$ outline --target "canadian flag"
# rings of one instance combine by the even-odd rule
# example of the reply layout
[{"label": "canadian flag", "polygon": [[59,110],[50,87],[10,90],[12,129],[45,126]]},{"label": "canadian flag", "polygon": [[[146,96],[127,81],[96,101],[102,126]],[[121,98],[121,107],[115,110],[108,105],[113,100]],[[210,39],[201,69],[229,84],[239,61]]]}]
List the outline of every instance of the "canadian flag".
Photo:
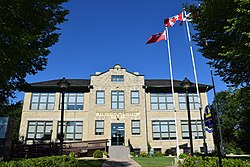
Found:
[{"label": "canadian flag", "polygon": [[174,25],[177,20],[181,21],[180,22],[180,24],[181,26],[184,20],[183,19],[183,13],[181,13],[179,14],[169,18],[164,19],[164,23],[167,28],[168,28]]}]

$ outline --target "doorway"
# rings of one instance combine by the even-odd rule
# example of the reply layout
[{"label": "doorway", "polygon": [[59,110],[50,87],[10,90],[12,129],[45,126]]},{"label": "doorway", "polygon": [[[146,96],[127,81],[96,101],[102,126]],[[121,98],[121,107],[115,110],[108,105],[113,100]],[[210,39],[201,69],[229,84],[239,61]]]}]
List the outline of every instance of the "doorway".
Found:
[{"label": "doorway", "polygon": [[111,145],[113,146],[117,146],[124,145],[124,138],[125,134],[124,129],[124,123],[111,123]]}]

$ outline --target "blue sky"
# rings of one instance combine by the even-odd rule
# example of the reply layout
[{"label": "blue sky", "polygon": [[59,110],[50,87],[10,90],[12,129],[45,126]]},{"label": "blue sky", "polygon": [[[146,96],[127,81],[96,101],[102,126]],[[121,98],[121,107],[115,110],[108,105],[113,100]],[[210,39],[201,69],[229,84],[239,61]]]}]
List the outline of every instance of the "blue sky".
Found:
[{"label": "blue sky", "polygon": [[[170,79],[167,46],[166,41],[161,41],[157,43],[148,45],[145,44],[149,37],[153,34],[164,30],[163,20],[168,17],[178,14],[182,11],[182,6],[186,1],[181,0],[177,1],[173,0],[159,0],[155,1],[149,0],[73,0],[63,5],[71,11],[67,17],[68,21],[59,26],[61,35],[58,43],[51,47],[51,55],[48,56],[48,64],[45,70],[33,76],[27,76],[26,79],[29,83],[63,78],[61,77],[72,78],[80,78],[89,79],[91,74],[93,74],[97,71],[102,72],[118,64],[132,72],[138,72],[144,75],[146,79]],[[181,26],[178,23],[169,29],[170,42],[172,55],[173,75],[174,79],[181,80],[187,77],[193,82],[195,82],[187,34],[185,25]],[[198,83],[211,84],[211,79],[208,65],[206,64],[207,60],[200,55],[194,42],[193,44],[198,81]],[[225,83],[221,82],[219,77],[215,77],[216,89],[218,91],[226,89]],[[208,92],[210,103],[213,97],[213,91]],[[24,94],[18,94],[18,99],[22,99]],[[194,33],[192,27],[190,32]],[[194,1],[187,1],[192,3]]]}]

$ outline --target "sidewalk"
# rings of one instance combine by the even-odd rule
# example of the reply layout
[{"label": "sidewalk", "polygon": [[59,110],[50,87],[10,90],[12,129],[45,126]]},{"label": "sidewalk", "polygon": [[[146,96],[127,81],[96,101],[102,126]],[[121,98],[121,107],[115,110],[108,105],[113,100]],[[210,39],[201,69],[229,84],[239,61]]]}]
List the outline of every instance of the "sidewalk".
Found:
[{"label": "sidewalk", "polygon": [[107,159],[102,166],[103,167],[141,167],[137,162],[130,158],[131,159],[124,159],[114,158],[110,158],[112,159]]}]

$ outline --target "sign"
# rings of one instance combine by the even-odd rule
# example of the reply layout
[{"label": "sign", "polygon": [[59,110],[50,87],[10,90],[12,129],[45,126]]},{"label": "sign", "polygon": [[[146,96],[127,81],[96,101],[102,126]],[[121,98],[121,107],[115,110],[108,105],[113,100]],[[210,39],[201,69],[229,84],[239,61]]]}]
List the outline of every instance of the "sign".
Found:
[{"label": "sign", "polygon": [[205,129],[208,133],[212,133],[213,131],[213,122],[212,113],[209,105],[207,105],[204,110],[204,115]]},{"label": "sign", "polygon": [[113,118],[117,118],[117,117],[121,118],[130,117],[136,116],[140,116],[140,114],[138,113],[130,113],[132,112],[128,113],[118,113],[104,112],[103,112],[96,113],[96,116],[105,116]]}]

